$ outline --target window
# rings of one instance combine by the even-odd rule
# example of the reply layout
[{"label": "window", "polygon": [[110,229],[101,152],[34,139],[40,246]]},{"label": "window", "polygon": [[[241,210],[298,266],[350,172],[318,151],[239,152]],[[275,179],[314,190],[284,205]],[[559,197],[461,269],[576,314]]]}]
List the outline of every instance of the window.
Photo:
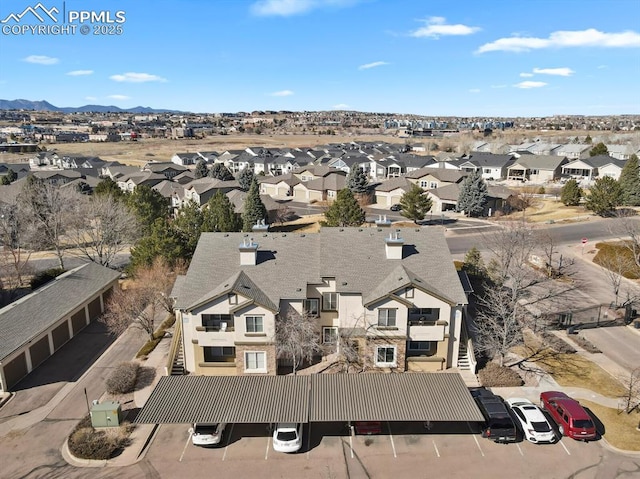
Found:
[{"label": "window", "polygon": [[235,293],[232,293],[228,294],[228,300],[229,304],[238,304],[238,299],[236,294]]},{"label": "window", "polygon": [[246,324],[246,333],[263,333],[264,331],[263,316],[245,316]]},{"label": "window", "polygon": [[322,329],[323,337],[322,335],[323,341],[323,343],[328,344],[333,344],[337,343],[338,337],[338,328],[336,327],[323,327]]},{"label": "window", "polygon": [[434,189],[438,188],[438,183],[433,181],[429,183],[429,189]]},{"label": "window", "polygon": [[413,298],[414,298],[414,288],[408,287],[410,288],[406,288],[405,293],[405,297],[410,299]]},{"label": "window", "polygon": [[229,314],[202,314],[202,322],[203,326],[207,332],[228,331],[234,331],[234,323],[233,316]]},{"label": "window", "polygon": [[427,323],[433,323],[439,319],[440,312],[440,308],[409,308],[408,314],[409,324],[412,325],[419,325]]},{"label": "window", "polygon": [[205,362],[231,362],[235,360],[236,352],[234,347],[203,347],[204,359]]},{"label": "window", "polygon": [[489,168],[484,168],[483,171],[484,174],[489,174],[491,173],[491,169]]},{"label": "window", "polygon": [[337,311],[337,300],[338,298],[337,293],[331,292],[325,292],[322,296],[323,301],[322,308],[323,311]]},{"label": "window", "polygon": [[245,354],[245,372],[266,372],[266,352],[260,351],[246,351]]},{"label": "window", "polygon": [[436,346],[436,342],[430,341],[408,341],[408,350],[409,354],[414,356],[421,355],[429,355],[435,353]]},{"label": "window", "polygon": [[378,346],[376,349],[376,366],[396,366],[396,347],[392,346]]},{"label": "window", "polygon": [[378,309],[378,327],[396,327],[396,309]]},{"label": "window", "polygon": [[428,187],[428,181],[425,180],[421,180],[420,183],[420,187],[424,189]]},{"label": "window", "polygon": [[336,192],[332,190],[327,190],[327,197],[330,198],[334,198],[336,196]]},{"label": "window", "polygon": [[319,312],[319,300],[315,298],[312,298],[303,300],[303,307],[304,313],[310,316],[318,316]]}]

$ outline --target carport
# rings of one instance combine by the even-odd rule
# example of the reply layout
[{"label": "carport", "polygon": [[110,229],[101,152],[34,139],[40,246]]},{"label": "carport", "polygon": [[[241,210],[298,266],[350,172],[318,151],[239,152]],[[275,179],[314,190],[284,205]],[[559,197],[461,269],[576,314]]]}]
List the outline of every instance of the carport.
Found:
[{"label": "carport", "polygon": [[361,374],[324,374],[304,376],[163,376],[134,422],[148,424],[205,422],[246,423],[366,421],[423,421],[480,422],[483,418],[459,373],[403,373],[397,374],[367,373]]}]

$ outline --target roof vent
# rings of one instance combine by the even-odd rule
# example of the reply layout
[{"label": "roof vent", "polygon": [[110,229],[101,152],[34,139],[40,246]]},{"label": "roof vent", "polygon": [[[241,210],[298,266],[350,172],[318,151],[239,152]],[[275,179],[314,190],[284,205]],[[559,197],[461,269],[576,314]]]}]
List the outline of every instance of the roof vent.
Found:
[{"label": "roof vent", "polygon": [[265,223],[265,219],[261,219],[256,222],[256,224],[252,226],[252,231],[255,232],[267,232],[269,228],[269,225]]},{"label": "roof vent", "polygon": [[375,222],[376,226],[380,227],[378,228],[380,232],[382,227],[387,228],[391,226],[391,220],[388,219],[386,215],[379,215],[377,220]]}]

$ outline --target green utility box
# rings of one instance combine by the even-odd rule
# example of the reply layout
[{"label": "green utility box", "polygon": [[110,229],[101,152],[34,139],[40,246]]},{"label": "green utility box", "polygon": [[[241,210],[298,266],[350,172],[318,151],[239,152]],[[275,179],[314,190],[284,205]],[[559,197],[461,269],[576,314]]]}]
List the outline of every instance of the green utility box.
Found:
[{"label": "green utility box", "polygon": [[122,412],[120,403],[116,401],[106,401],[101,403],[95,404],[91,407],[91,425],[96,428],[101,427],[114,427],[120,425],[122,418]]}]

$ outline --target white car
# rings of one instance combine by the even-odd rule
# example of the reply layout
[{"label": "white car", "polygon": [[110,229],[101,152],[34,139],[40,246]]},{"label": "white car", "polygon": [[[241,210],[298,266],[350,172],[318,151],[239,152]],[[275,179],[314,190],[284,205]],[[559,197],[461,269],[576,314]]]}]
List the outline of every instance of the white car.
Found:
[{"label": "white car", "polygon": [[200,446],[211,446],[219,444],[222,438],[226,423],[221,423],[217,424],[213,423],[196,423],[189,430],[193,444]]},{"label": "white car", "polygon": [[513,412],[523,431],[526,440],[533,443],[554,443],[557,439],[556,434],[545,416],[540,409],[529,400],[522,398],[512,398],[505,400]]},{"label": "white car", "polygon": [[277,423],[273,433],[273,449],[278,452],[292,453],[298,451],[302,445],[302,423]]}]

